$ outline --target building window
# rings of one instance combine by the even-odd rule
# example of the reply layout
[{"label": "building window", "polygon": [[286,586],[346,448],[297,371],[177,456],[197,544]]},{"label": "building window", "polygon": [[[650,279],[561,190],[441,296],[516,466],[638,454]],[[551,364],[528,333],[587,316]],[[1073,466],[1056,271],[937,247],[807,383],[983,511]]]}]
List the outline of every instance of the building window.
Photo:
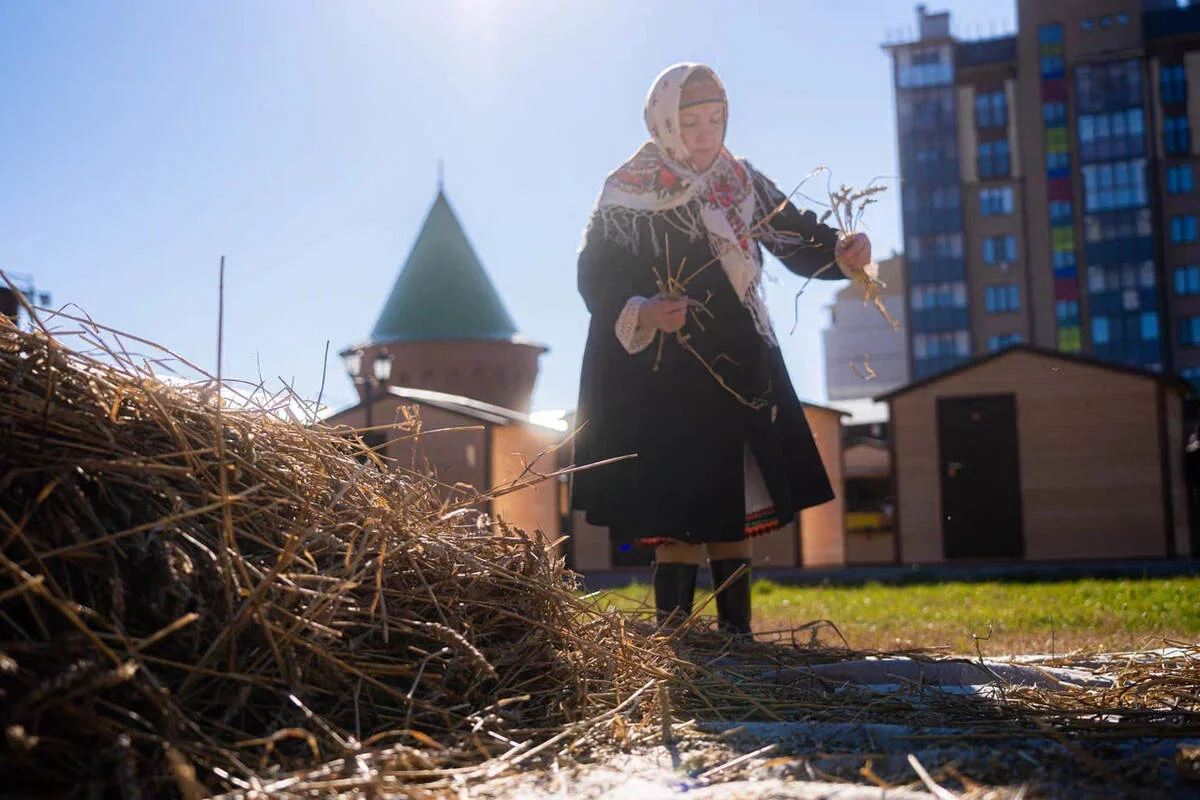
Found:
[{"label": "building window", "polygon": [[1200,316],[1191,316],[1180,319],[1180,345],[1188,347],[1193,347],[1200,346]]},{"label": "building window", "polygon": [[1191,151],[1190,127],[1187,115],[1168,116],[1164,120],[1164,144],[1166,152],[1173,155],[1185,154]]},{"label": "building window", "polygon": [[993,352],[1023,343],[1023,337],[1018,333],[1009,333],[989,336],[988,341],[988,348],[990,352]]},{"label": "building window", "polygon": [[1072,203],[1069,201],[1051,201],[1049,205],[1050,215],[1052,225],[1071,224],[1073,215]]},{"label": "building window", "polygon": [[1081,115],[1078,119],[1078,133],[1081,161],[1104,161],[1146,155],[1144,111],[1139,107],[1107,112]]},{"label": "building window", "polygon": [[1007,125],[1007,100],[1005,91],[999,91],[978,94],[975,99],[976,124],[978,128],[1003,127]]},{"label": "building window", "polygon": [[1121,12],[1116,15],[1116,20],[1118,24],[1123,26],[1128,25],[1130,21],[1130,17],[1128,13],[1124,12]]},{"label": "building window", "polygon": [[922,136],[914,142],[908,142],[903,152],[905,162],[923,165],[934,165],[951,161],[957,158],[956,143],[931,141]]},{"label": "building window", "polygon": [[1061,54],[1048,54],[1043,52],[1040,61],[1042,76],[1045,79],[1050,79],[1062,77],[1063,73],[1063,60]]},{"label": "building window", "polygon": [[980,199],[981,215],[986,216],[1009,215],[1013,213],[1013,189],[1010,185],[1005,187],[985,188],[980,190]]},{"label": "building window", "polygon": [[1126,311],[1135,311],[1141,309],[1141,303],[1139,293],[1134,289],[1127,289],[1122,292],[1121,300],[1122,309]]},{"label": "building window", "polygon": [[1010,156],[1009,145],[1006,140],[991,141],[978,144],[978,168],[980,176],[985,178],[998,177],[1007,177],[1010,173]]},{"label": "building window", "polygon": [[924,357],[936,357],[950,354],[949,348],[943,348],[943,343],[947,337],[943,334],[927,334],[922,337],[924,340],[924,346],[919,349],[924,351]]},{"label": "building window", "polygon": [[1075,235],[1073,226],[1052,227],[1052,249],[1056,251],[1074,250]]},{"label": "building window", "polygon": [[945,130],[947,126],[953,126],[955,119],[955,94],[953,89],[948,87],[944,88],[927,88],[920,92],[898,92],[897,103],[900,127],[905,130],[919,129],[933,131]]},{"label": "building window", "polygon": [[1052,128],[1061,127],[1065,126],[1066,122],[1065,104],[1061,102],[1047,102],[1043,104],[1043,115],[1045,127]]},{"label": "building window", "polygon": [[1160,87],[1161,101],[1164,106],[1185,103],[1187,98],[1186,70],[1182,64],[1176,65],[1163,65],[1160,70]]},{"label": "building window", "polygon": [[934,238],[934,243],[933,250],[936,257],[945,259],[954,258],[961,258],[963,254],[963,249],[962,236],[959,232],[954,234],[949,234],[939,235]]},{"label": "building window", "polygon": [[1081,328],[1077,326],[1059,328],[1057,335],[1057,341],[1058,349],[1063,352],[1080,352],[1082,348]]},{"label": "building window", "polygon": [[1141,341],[1157,341],[1159,338],[1159,317],[1157,311],[1145,311],[1140,315],[1141,329]]},{"label": "building window", "polygon": [[1154,261],[1148,260],[1142,262],[1139,268],[1139,287],[1146,289],[1154,289],[1157,285],[1157,273]]},{"label": "building window", "polygon": [[1048,172],[1053,176],[1057,173],[1065,174],[1069,169],[1068,142],[1067,131],[1065,127],[1047,129],[1044,134],[1046,149],[1046,163]]},{"label": "building window", "polygon": [[1068,153],[1064,151],[1048,151],[1046,155],[1046,168],[1048,173],[1065,173],[1069,171],[1070,167],[1070,162]]},{"label": "building window", "polygon": [[1091,323],[1092,337],[1093,343],[1098,345],[1107,344],[1110,340],[1110,328],[1108,318],[1103,316],[1093,316]]},{"label": "building window", "polygon": [[[1138,263],[1129,262],[1104,266],[1093,265],[1087,268],[1087,287],[1090,294],[1098,294],[1109,292],[1123,292],[1122,302],[1126,310],[1134,310],[1141,306],[1141,296],[1137,289],[1154,289],[1157,284],[1155,264],[1151,259]],[[1176,274],[1177,286],[1181,280],[1186,285],[1186,277]]]},{"label": "building window", "polygon": [[962,331],[922,334],[913,334],[913,357],[919,360],[951,356],[969,356],[969,335],[967,331]]},{"label": "building window", "polygon": [[1039,26],[1038,37],[1041,44],[1061,43],[1063,40],[1063,27],[1061,23],[1055,23]]},{"label": "building window", "polygon": [[1061,326],[1077,325],[1079,320],[1079,304],[1077,300],[1058,300],[1055,304],[1056,323]]},{"label": "building window", "polygon": [[1082,115],[1113,109],[1125,109],[1143,106],[1142,74],[1141,61],[1137,59],[1081,65],[1075,68],[1077,112]]},{"label": "building window", "polygon": [[1145,158],[1110,163],[1087,165],[1082,167],[1086,211],[1090,212],[1142,207],[1147,205],[1146,164]]},{"label": "building window", "polygon": [[1149,207],[1084,216],[1084,239],[1090,244],[1098,242],[1128,239],[1148,238],[1154,235],[1151,212]]},{"label": "building window", "polygon": [[918,310],[942,308],[966,308],[967,302],[967,296],[966,283],[961,281],[951,282],[932,283],[916,285],[910,291],[910,297],[913,310]]},{"label": "building window", "polygon": [[1081,30],[1085,32],[1091,32],[1095,27],[1095,18],[1090,17],[1084,18],[1081,22]]},{"label": "building window", "polygon": [[1167,171],[1167,185],[1168,193],[1173,195],[1184,194],[1190,194],[1193,190],[1193,169],[1191,164],[1184,164],[1169,167]]},{"label": "building window", "polygon": [[[1128,263],[1119,265],[1120,277],[1122,288],[1127,290],[1135,288],[1137,284],[1138,276],[1137,270],[1134,264]],[[1133,306],[1132,303],[1127,306],[1127,310],[1132,310]],[[1135,291],[1134,297],[1138,296]]]},{"label": "building window", "polygon": [[1170,224],[1171,241],[1176,244],[1191,243],[1196,242],[1200,235],[1198,228],[1196,214],[1171,217]]},{"label": "building window", "polygon": [[1056,249],[1052,251],[1052,261],[1054,270],[1056,273],[1068,271],[1073,275],[1076,262],[1073,243],[1069,249]]},{"label": "building window", "polygon": [[1066,128],[1047,128],[1044,134],[1045,142],[1048,149],[1066,151],[1068,146],[1067,133]]},{"label": "building window", "polygon": [[954,76],[952,52],[949,46],[944,46],[908,51],[900,54],[897,60],[897,83],[900,88],[905,89],[951,84]]},{"label": "building window", "polygon": [[951,210],[959,208],[960,198],[959,186],[947,186],[935,187],[931,193],[931,204],[934,209],[941,210]]},{"label": "building window", "polygon": [[970,356],[970,340],[969,333],[964,330],[959,330],[954,334],[955,350],[955,355],[962,357]]},{"label": "building window", "polygon": [[985,306],[987,313],[1002,313],[1019,311],[1020,306],[1018,288],[1016,284],[991,285],[985,288]]},{"label": "building window", "polygon": [[1176,268],[1174,272],[1174,286],[1176,294],[1182,296],[1200,295],[1200,265],[1190,265]]},{"label": "building window", "polygon": [[982,253],[984,262],[990,265],[1009,264],[1017,260],[1017,244],[1015,235],[1004,235],[984,238],[982,244]]}]

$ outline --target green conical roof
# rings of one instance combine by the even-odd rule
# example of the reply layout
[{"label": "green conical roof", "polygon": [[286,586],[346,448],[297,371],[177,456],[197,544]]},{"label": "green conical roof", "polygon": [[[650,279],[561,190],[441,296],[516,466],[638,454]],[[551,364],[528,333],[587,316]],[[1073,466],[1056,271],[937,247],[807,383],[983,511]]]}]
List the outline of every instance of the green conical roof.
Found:
[{"label": "green conical roof", "polygon": [[516,327],[483,267],[443,192],[440,189],[371,334],[372,343],[442,340],[476,339],[510,341],[517,335]]}]

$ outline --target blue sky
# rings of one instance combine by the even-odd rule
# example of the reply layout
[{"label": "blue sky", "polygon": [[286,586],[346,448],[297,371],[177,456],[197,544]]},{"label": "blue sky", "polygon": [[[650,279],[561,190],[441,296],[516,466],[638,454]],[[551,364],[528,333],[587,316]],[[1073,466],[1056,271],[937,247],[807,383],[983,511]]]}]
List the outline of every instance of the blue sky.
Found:
[{"label": "blue sky", "polygon": [[[219,256],[227,256],[224,371],[230,377],[284,379],[309,398],[319,390],[326,339],[332,343],[325,402],[348,405],[355,395],[335,353],[370,330],[436,191],[438,158],[444,159],[446,191],[522,333],[549,345],[533,404],[538,409],[573,407],[588,317],[575,289],[575,256],[580,234],[604,176],[644,141],[641,102],[652,78],[669,63],[708,62],[720,72],[732,99],[728,144],[788,189],[819,164],[830,167],[835,180],[855,185],[897,172],[889,62],[879,45],[893,31],[915,26],[914,4],[897,0],[779,0],[738,3],[703,0],[445,0],[441,3],[392,0],[104,0],[0,0],[0,270],[31,275],[56,304],[76,303],[99,321],[163,344],[207,368],[215,368]],[[820,333],[834,284],[813,285],[801,300],[801,325],[781,343],[800,396],[825,399]],[[1013,2],[955,0],[930,6],[952,10],[955,29],[967,34],[1012,28]],[[880,256],[900,246],[898,193],[890,190],[865,221]],[[778,267],[769,300],[781,333],[791,328],[797,280]]]}]

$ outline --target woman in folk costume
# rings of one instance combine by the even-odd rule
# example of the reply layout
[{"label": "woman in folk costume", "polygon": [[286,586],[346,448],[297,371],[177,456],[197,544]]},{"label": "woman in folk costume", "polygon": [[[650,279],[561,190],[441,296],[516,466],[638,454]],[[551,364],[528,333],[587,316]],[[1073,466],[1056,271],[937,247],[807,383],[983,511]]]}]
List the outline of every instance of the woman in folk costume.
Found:
[{"label": "woman in folk costume", "polygon": [[[728,102],[722,86],[711,68],[686,63],[665,70],[654,83],[644,108],[651,139],[607,179],[588,225],[578,260],[578,285],[592,318],[582,368],[575,463],[583,465],[635,453],[634,458],[575,474],[572,501],[590,523],[609,528],[611,540],[655,546],[654,587],[659,620],[690,615],[702,545],[706,546],[714,587],[722,585],[744,565],[747,569],[716,598],[720,628],[734,634],[750,634],[750,537],[785,525],[801,510],[835,497],[800,403],[792,387],[762,296],[760,242],[793,272],[809,278],[836,260],[844,270],[862,269],[870,260],[870,244],[863,235],[843,239],[809,212],[800,213],[766,177],[724,149]],[[840,278],[844,273],[833,267],[819,277]]]}]

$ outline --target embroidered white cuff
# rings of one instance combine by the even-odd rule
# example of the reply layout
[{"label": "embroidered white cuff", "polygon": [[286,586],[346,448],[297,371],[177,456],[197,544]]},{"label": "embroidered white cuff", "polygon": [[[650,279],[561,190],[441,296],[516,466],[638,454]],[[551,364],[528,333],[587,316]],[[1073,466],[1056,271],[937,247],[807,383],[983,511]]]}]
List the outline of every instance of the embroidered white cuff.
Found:
[{"label": "embroidered white cuff", "polygon": [[632,355],[644,350],[653,342],[657,330],[640,324],[640,316],[641,308],[650,300],[641,296],[634,296],[629,299],[616,320],[615,329],[616,336],[624,348]]}]

